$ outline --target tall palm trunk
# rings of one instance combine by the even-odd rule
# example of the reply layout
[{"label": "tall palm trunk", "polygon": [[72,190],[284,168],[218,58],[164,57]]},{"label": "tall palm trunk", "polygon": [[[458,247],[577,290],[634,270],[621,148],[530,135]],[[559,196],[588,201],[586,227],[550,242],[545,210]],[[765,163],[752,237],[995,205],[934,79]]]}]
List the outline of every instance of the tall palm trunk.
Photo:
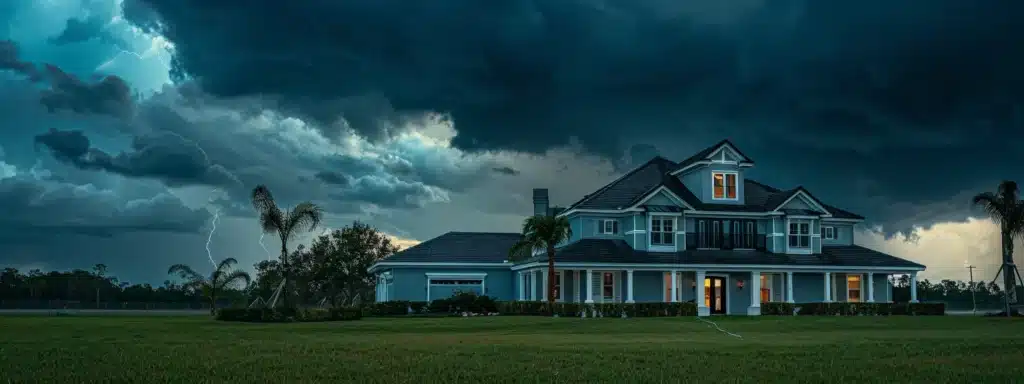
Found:
[{"label": "tall palm trunk", "polygon": [[282,276],[284,285],[280,294],[282,296],[284,308],[290,308],[290,291],[289,287],[290,281],[290,266],[288,258],[286,239],[282,237],[282,253],[281,257],[282,263]]},{"label": "tall palm trunk", "polygon": [[211,290],[210,301],[211,306],[210,313],[213,317],[216,313],[216,301],[217,297],[215,289],[211,286],[210,292]]},{"label": "tall palm trunk", "polygon": [[555,302],[555,281],[556,277],[555,272],[555,261],[554,263],[555,247],[550,244],[547,246],[548,266],[547,303],[553,312],[553,305]]},{"label": "tall palm trunk", "polygon": [[1016,299],[1016,282],[1015,275],[1016,269],[1013,260],[1013,240],[1011,234],[1006,229],[1006,223],[1003,224],[1002,238],[1003,262],[1002,269],[1004,281],[1005,309],[1007,316],[1011,316],[1011,300]]}]

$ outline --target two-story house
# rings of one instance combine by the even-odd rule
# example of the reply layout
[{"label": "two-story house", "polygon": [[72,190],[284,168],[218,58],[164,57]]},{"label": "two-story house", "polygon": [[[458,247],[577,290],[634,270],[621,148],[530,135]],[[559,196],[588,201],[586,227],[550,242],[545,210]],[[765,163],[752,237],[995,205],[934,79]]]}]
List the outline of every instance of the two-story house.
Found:
[{"label": "two-story house", "polygon": [[[854,226],[865,218],[823,202],[801,187],[782,190],[749,179],[744,175],[755,163],[726,139],[680,162],[656,157],[565,208],[550,207],[546,188],[533,190],[534,213],[564,216],[571,221],[572,239],[558,247],[555,255],[557,300],[589,303],[610,302],[695,301],[699,314],[759,314],[761,302],[891,301],[891,287],[886,276],[908,273],[912,282],[925,266],[853,244]],[[390,256],[370,268],[379,278],[376,299],[421,301],[447,297],[455,290],[473,290],[504,300],[543,300],[548,256],[542,252],[525,261],[508,262],[508,249],[520,238],[518,233],[450,232]],[[911,289],[911,299],[916,301],[916,290]]]}]

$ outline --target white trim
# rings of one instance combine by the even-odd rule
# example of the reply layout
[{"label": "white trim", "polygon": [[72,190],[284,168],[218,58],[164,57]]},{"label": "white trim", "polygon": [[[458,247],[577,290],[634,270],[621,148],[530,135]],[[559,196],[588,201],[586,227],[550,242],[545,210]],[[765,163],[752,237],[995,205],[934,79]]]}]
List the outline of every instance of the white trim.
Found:
[{"label": "white trim", "polygon": [[686,171],[694,168],[700,165],[710,165],[712,161],[708,160],[700,160],[702,161],[697,161],[690,164],[682,168],[673,171],[668,174],[675,176]]},{"label": "white trim", "polygon": [[[638,235],[639,231],[637,228],[637,221],[636,219],[638,215],[632,215],[633,226],[631,227],[633,228],[630,232],[632,232],[633,238],[633,247],[635,247],[637,243],[637,233]],[[628,231],[626,234],[629,234]]]},{"label": "white trim", "polygon": [[797,215],[788,215],[785,217],[792,219],[811,220],[815,220],[820,218],[820,216]]},{"label": "white trim", "polygon": [[808,204],[822,212],[826,214],[831,215],[831,213],[826,209],[818,202],[802,190],[799,190],[791,196],[786,200],[773,209],[772,212],[778,212],[779,209],[787,204],[796,197],[800,196],[803,201]]},{"label": "white trim", "polygon": [[[773,233],[765,235],[768,237],[783,237],[787,235],[783,233],[782,233]],[[773,227],[774,225],[774,220],[773,222]]]},{"label": "white trim", "polygon": [[639,201],[626,209],[638,209],[638,207],[648,201],[662,192],[666,193],[672,199],[676,200],[677,205],[681,205],[691,210],[696,209],[687,203],[681,198],[663,185],[661,185],[656,189],[646,195]]},{"label": "white trim", "polygon": [[835,218],[829,217],[831,218],[823,218],[822,220],[824,224],[835,223],[859,223],[864,221],[864,219],[855,219],[839,218]]},{"label": "white trim", "polygon": [[633,230],[625,232],[626,235],[633,235],[646,233],[646,230]]},{"label": "white trim", "polygon": [[[739,185],[740,181],[739,172],[735,171],[714,170],[710,172],[711,174],[711,201],[739,201]],[[722,175],[723,181],[723,195],[721,198],[715,197],[714,184],[716,175]],[[728,175],[734,175],[734,198],[728,198],[728,190],[729,184],[727,183]]]},{"label": "white trim", "polygon": [[372,272],[381,267],[456,267],[479,268],[486,268],[507,267],[511,265],[511,263],[507,261],[500,263],[474,263],[452,262],[394,262],[380,261],[368,268],[368,272]]},{"label": "white trim", "polygon": [[609,214],[625,214],[631,212],[643,212],[643,209],[629,208],[624,209],[574,209],[568,210],[560,213],[555,217],[560,217],[578,213],[586,213]]},{"label": "white trim", "polygon": [[[926,270],[925,268],[917,267],[888,267],[866,266],[818,266],[796,265],[776,265],[742,264],[731,265],[727,264],[660,264],[628,263],[607,263],[563,262],[559,266],[567,268],[614,270],[632,269],[638,271],[663,271],[667,269],[676,269],[681,271],[710,270],[736,272],[748,272],[753,269],[765,272],[789,271],[800,272],[813,272],[836,271],[840,272],[849,271],[880,271],[895,274]],[[548,264],[545,262],[533,262],[512,267],[512,270],[517,270],[542,267]]]},{"label": "white trim", "polygon": [[[730,306],[731,300],[729,291],[731,287],[730,276],[729,274],[715,273],[709,273],[705,272],[705,279],[712,277],[720,277],[724,278],[724,283],[723,290],[725,293],[725,315],[730,315]],[[699,293],[695,292],[695,301],[699,299],[703,300],[703,292]],[[706,286],[702,281],[699,286],[706,288]],[[709,311],[710,313],[710,305],[708,305]]]},{"label": "white trim", "polygon": [[704,159],[711,159],[720,152],[722,152],[721,161],[725,161],[725,150],[731,152],[730,156],[739,160],[733,161],[734,162],[749,162],[749,159],[741,155],[738,150],[731,145],[727,143],[722,143],[719,147]]}]

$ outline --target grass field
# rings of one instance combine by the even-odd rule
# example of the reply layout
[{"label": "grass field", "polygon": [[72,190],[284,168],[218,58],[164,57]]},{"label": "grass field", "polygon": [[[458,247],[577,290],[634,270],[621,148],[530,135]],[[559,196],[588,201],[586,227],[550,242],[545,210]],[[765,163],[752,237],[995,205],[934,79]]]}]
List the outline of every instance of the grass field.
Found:
[{"label": "grass field", "polygon": [[200,317],[66,317],[0,316],[0,378],[13,382],[256,383],[342,382],[385,383],[624,382],[857,382],[1021,382],[1024,378],[1024,321],[1018,319],[967,317],[713,318],[723,329],[743,336],[736,339],[692,318],[612,319],[563,319],[515,317],[420,319],[366,319],[354,322],[303,324],[224,324]]}]

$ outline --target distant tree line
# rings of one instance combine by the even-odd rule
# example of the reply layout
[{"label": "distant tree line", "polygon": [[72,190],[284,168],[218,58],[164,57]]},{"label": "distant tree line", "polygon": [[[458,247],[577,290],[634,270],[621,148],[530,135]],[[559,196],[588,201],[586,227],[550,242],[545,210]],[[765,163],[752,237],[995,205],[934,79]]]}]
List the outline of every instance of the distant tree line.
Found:
[{"label": "distant tree line", "polygon": [[[972,293],[979,309],[998,309],[1004,305],[1004,293],[1002,288],[993,282],[976,281],[972,284],[965,281],[945,279],[935,283],[926,279],[917,282],[917,300],[924,302],[945,302],[950,309],[972,309]],[[908,275],[893,275],[889,279],[893,286],[892,291],[893,301],[900,302],[910,301],[910,283]],[[1024,287],[1017,285],[1017,293],[1024,292]]]},{"label": "distant tree line", "polygon": [[[4,268],[0,274],[0,307],[11,308],[26,308],[47,307],[159,309],[191,308],[196,309],[209,308],[209,289],[195,280],[206,276],[189,270],[182,274],[183,265],[172,265],[170,278],[157,287],[146,283],[130,284],[108,274],[105,264],[97,264],[91,270],[53,271],[45,272],[38,270],[22,271],[12,268]],[[356,222],[351,225],[325,234],[316,238],[309,247],[300,246],[289,254],[290,280],[287,291],[283,291],[294,305],[329,305],[338,306],[359,304],[374,301],[375,278],[366,270],[377,261],[398,251],[388,236],[365,224]],[[267,300],[277,288],[283,275],[283,264],[277,260],[255,263],[255,277],[250,284],[243,285],[249,279],[239,279],[242,284],[230,285],[216,292],[217,306],[245,306],[260,298]]]}]

